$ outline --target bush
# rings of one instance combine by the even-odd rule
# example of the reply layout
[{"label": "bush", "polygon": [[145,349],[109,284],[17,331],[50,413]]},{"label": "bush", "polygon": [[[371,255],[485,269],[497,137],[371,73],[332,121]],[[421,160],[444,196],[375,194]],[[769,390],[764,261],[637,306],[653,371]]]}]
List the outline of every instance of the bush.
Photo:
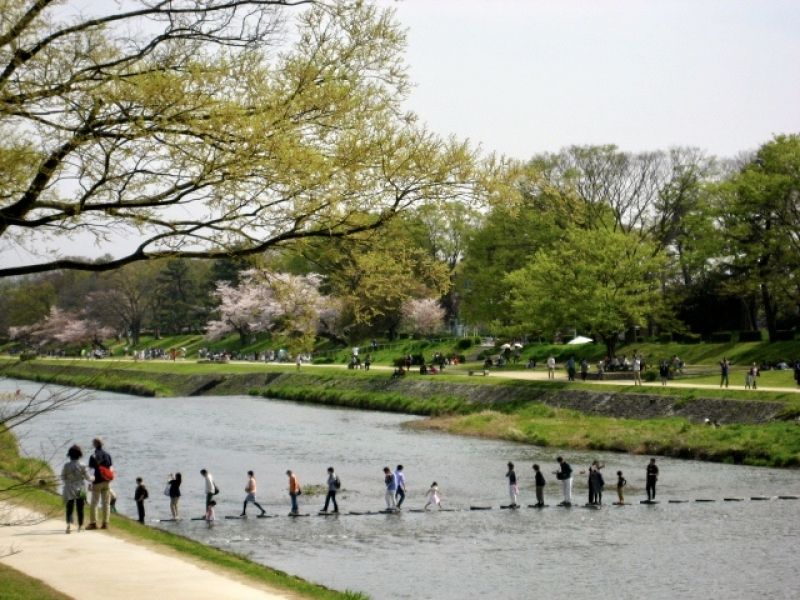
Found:
[{"label": "bush", "polygon": [[37,353],[33,351],[24,351],[19,355],[19,359],[21,362],[25,361],[29,361],[33,360],[37,357]]},{"label": "bush", "polygon": [[726,343],[731,342],[733,337],[731,331],[720,331],[718,332],[714,332],[709,335],[708,341],[712,343]]},{"label": "bush", "polygon": [[335,359],[332,357],[324,357],[320,358],[315,358],[312,360],[312,364],[331,364],[335,362]]},{"label": "bush", "polygon": [[702,341],[702,337],[698,334],[687,332],[682,333],[673,333],[673,339],[675,342],[689,344],[695,343],[699,343]]},{"label": "bush", "polygon": [[643,377],[644,381],[649,382],[655,382],[658,376],[655,370],[648,370],[644,372]]},{"label": "bush", "polygon": [[762,341],[762,334],[760,330],[753,331],[738,331],[738,342],[758,342]]},{"label": "bush", "polygon": [[465,338],[458,340],[456,348],[460,350],[465,350],[471,347],[476,341],[472,338]]},{"label": "bush", "polygon": [[777,330],[774,341],[793,341],[795,333],[794,330]]},{"label": "bush", "polygon": [[661,333],[658,337],[658,341],[661,343],[669,343],[673,341],[673,337],[672,333]]}]

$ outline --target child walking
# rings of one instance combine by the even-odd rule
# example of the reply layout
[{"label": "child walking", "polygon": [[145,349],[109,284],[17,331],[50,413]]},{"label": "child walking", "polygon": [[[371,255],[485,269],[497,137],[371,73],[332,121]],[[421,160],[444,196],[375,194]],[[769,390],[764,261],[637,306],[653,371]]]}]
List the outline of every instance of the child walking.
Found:
[{"label": "child walking", "polygon": [[627,482],[623,475],[623,471],[617,471],[618,480],[617,482],[617,486],[618,502],[620,505],[624,504],[624,488],[627,484]]},{"label": "child walking", "polygon": [[206,512],[204,517],[207,524],[209,528],[213,527],[215,520],[216,520],[215,515],[215,508],[216,504],[217,504],[215,500],[210,500],[207,506]]},{"label": "child walking", "polygon": [[442,509],[440,495],[438,486],[437,482],[434,481],[431,485],[427,493],[428,500],[423,509],[428,510],[429,506],[433,504],[440,510]]},{"label": "child walking", "polygon": [[137,487],[135,488],[134,499],[136,504],[138,516],[138,521],[140,524],[144,524],[145,514],[145,509],[144,502],[149,496],[148,489],[144,486],[142,477],[137,477],[136,480]]}]

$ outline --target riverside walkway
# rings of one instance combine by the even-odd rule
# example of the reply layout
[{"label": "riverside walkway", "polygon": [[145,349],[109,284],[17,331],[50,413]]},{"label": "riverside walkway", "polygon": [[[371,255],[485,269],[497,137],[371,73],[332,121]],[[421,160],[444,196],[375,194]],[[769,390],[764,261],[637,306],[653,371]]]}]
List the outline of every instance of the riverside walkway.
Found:
[{"label": "riverside walkway", "polygon": [[28,510],[0,503],[0,510],[20,525],[0,527],[0,554],[4,564],[39,580],[69,596],[82,600],[125,600],[156,597],[177,600],[294,600],[300,596],[265,586],[213,568],[166,548],[132,542],[104,531],[94,531],[66,534],[63,519],[46,519]]}]

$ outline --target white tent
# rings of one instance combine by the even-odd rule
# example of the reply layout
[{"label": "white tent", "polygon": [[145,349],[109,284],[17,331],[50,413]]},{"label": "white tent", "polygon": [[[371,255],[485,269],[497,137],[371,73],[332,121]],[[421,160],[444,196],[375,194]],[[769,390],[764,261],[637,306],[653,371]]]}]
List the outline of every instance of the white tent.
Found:
[{"label": "white tent", "polygon": [[594,342],[593,339],[583,336],[577,336],[568,342],[567,341],[567,345],[580,345]]}]

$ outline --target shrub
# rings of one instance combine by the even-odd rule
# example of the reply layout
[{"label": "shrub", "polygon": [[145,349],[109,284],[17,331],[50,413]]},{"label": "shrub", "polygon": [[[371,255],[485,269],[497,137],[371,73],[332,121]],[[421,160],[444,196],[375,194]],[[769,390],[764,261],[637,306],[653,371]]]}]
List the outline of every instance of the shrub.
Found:
[{"label": "shrub", "polygon": [[674,341],[681,343],[691,344],[692,343],[698,343],[702,341],[702,337],[698,334],[687,332],[681,333],[674,333],[673,336]]},{"label": "shrub", "polygon": [[661,333],[658,337],[658,341],[661,343],[669,343],[673,341],[673,337],[672,333]]},{"label": "shrub", "polygon": [[709,335],[708,341],[714,343],[727,343],[732,341],[732,332],[728,331],[720,331],[718,332],[714,332]]},{"label": "shrub", "polygon": [[456,348],[460,350],[465,350],[471,347],[474,343],[474,338],[465,338],[458,340]]},{"label": "shrub", "polygon": [[658,376],[655,370],[647,370],[646,372],[645,370],[643,377],[644,381],[649,382],[654,382],[657,378]]},{"label": "shrub", "polygon": [[762,334],[760,330],[753,331],[738,331],[738,342],[758,342],[762,341]]},{"label": "shrub", "polygon": [[37,353],[33,351],[24,351],[19,355],[19,359],[21,362],[25,361],[29,361],[33,360],[37,357]]},{"label": "shrub", "polygon": [[777,330],[775,336],[775,341],[790,341],[794,340],[794,336],[795,334],[794,330]]}]

